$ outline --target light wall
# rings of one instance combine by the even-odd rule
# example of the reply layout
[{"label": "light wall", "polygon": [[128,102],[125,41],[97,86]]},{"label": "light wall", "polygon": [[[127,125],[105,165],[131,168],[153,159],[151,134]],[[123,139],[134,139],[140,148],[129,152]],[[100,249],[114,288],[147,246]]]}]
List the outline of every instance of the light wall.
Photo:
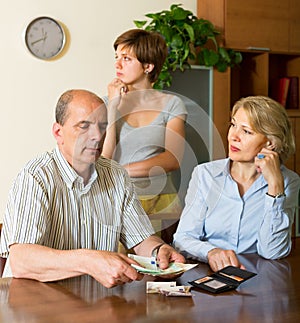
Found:
[{"label": "light wall", "polygon": [[[184,8],[190,10],[196,14],[196,0],[182,0],[178,2],[167,0],[112,0],[108,1],[92,0],[14,0],[8,1],[0,0],[0,34],[1,50],[0,55],[1,115],[0,137],[1,141],[0,176],[0,223],[2,221],[9,189],[16,174],[28,160],[47,150],[51,150],[55,145],[51,130],[54,119],[54,108],[57,100],[61,93],[70,88],[85,88],[93,91],[101,95],[105,94],[107,85],[114,76],[114,52],[112,46],[113,41],[119,34],[128,29],[135,28],[133,20],[145,20],[145,14],[168,9],[172,3],[182,3]],[[25,28],[32,19],[42,15],[46,15],[57,19],[65,25],[70,35],[68,49],[60,59],[48,62],[42,61],[33,57],[26,49],[23,38]]]}]

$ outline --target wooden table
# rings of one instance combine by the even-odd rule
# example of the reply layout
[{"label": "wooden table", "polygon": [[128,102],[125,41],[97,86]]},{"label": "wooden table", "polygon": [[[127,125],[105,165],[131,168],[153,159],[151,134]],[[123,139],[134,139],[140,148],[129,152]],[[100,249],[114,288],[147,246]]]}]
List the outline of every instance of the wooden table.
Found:
[{"label": "wooden table", "polygon": [[[200,291],[192,290],[193,297],[169,297],[158,294],[145,294],[145,285],[147,280],[154,280],[154,277],[147,276],[141,281],[109,289],[105,288],[89,276],[83,276],[53,283],[44,283],[23,279],[0,278],[0,322],[134,322],[138,323],[155,322],[201,322],[220,323],[279,322],[300,322],[300,245],[295,248],[290,256],[285,259],[276,261],[269,261],[252,254],[240,257],[247,269],[256,272],[256,276],[240,285],[236,291],[215,295]],[[177,280],[177,284],[185,284],[189,281],[203,276],[211,272],[206,264],[200,264],[195,268],[185,273]]]}]

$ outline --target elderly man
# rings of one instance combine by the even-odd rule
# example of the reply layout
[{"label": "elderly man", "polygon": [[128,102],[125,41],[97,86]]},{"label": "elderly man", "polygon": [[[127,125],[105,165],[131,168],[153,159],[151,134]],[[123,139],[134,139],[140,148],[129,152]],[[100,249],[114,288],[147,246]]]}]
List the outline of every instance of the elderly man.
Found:
[{"label": "elderly man", "polygon": [[86,274],[90,275],[107,287],[142,279],[141,275],[130,265],[136,262],[123,254],[117,252],[119,241],[129,248],[133,248],[138,255],[150,256],[153,250],[157,248],[160,267],[165,270],[171,261],[184,262],[184,257],[156,236],[148,218],[140,205],[132,184],[125,170],[113,161],[100,157],[107,124],[106,108],[101,99],[93,93],[85,90],[69,90],[60,97],[56,107],[56,121],[53,126],[53,134],[57,142],[57,147],[51,152],[30,161],[18,175],[10,192],[2,230],[0,251],[1,257],[8,257],[3,276],[35,279],[41,281],[52,281]]}]

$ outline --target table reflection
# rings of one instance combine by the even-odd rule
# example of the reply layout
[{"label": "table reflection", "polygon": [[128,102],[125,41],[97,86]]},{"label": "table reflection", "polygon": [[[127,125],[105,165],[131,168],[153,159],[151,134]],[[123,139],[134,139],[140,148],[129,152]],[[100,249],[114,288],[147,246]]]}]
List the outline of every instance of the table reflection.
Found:
[{"label": "table reflection", "polygon": [[[279,322],[289,314],[289,318],[299,315],[299,280],[297,275],[293,277],[290,263],[293,263],[293,269],[297,274],[297,258],[291,262],[289,258],[275,261],[264,259],[255,255],[240,256],[240,261],[244,264],[247,270],[257,272],[256,276],[244,282],[234,291],[216,295],[202,291],[192,290],[193,297],[168,297],[157,294],[146,294],[146,280],[157,280],[148,276],[142,281],[107,289],[89,276],[83,276],[52,283],[41,283],[36,281],[23,279],[0,279],[0,322],[93,322],[97,321],[146,323],[151,322],[197,322],[200,317],[202,323],[219,321],[224,322]],[[184,273],[177,281],[178,285],[188,285],[188,281],[204,276],[210,273],[209,267],[205,264],[200,264],[196,268]]]},{"label": "table reflection", "polygon": [[[200,305],[199,313],[203,313],[204,319],[200,322],[213,322],[216,316],[215,309],[221,311],[222,322],[257,322],[257,317],[262,322],[280,322],[276,319],[281,315],[285,315],[288,310],[294,306],[289,303],[290,296],[293,292],[294,286],[291,273],[291,268],[288,259],[276,260],[267,260],[260,257],[255,254],[238,256],[240,260],[247,270],[257,273],[257,275],[241,284],[235,291],[218,294],[213,294],[200,290],[193,289],[195,303]],[[180,280],[182,284],[186,284],[190,280],[194,280],[212,272],[208,269],[204,270],[201,268],[201,273],[188,272]],[[296,308],[300,306],[295,304]]]}]

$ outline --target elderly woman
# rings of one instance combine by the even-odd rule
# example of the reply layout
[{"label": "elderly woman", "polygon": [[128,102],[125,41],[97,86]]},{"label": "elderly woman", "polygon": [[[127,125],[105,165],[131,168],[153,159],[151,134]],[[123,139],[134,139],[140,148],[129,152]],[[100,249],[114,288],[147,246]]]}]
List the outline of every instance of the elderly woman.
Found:
[{"label": "elderly woman", "polygon": [[201,261],[208,262],[212,270],[216,271],[229,265],[244,268],[235,254],[250,253],[257,253],[266,259],[276,259],[287,256],[291,249],[291,231],[294,215],[297,205],[300,180],[298,175],[283,165],[286,159],[294,153],[295,149],[293,133],[285,109],[275,101],[267,97],[259,96],[252,96],[240,100],[233,106],[231,122],[228,134],[228,158],[198,165],[193,172],[186,198],[186,203],[174,239],[175,247],[190,256]]}]

